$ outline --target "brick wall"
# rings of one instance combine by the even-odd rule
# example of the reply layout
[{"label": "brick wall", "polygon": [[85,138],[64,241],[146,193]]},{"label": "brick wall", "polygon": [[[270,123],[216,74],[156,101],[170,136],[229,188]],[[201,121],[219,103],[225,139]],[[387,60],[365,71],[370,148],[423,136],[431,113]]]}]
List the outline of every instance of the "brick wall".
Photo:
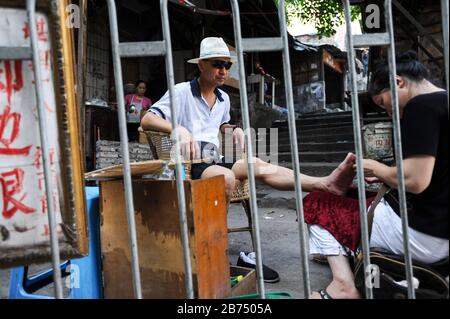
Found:
[{"label": "brick wall", "polygon": [[[109,166],[122,164],[122,156],[121,151],[120,142],[115,141],[99,140],[96,144],[96,169],[101,169]],[[147,144],[141,144],[134,142],[129,143],[130,162],[144,161],[153,159],[150,148]]]}]

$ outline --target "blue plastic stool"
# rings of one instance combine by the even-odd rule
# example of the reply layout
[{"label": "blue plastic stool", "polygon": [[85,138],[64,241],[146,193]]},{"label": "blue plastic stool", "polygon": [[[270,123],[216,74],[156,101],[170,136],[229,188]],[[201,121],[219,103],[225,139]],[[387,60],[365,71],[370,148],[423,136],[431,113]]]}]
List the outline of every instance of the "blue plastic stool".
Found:
[{"label": "blue plastic stool", "polygon": [[[100,226],[99,217],[99,187],[85,187],[87,208],[88,212],[89,250],[89,255],[85,257],[66,261],[60,264],[62,278],[72,276],[63,281],[63,286],[67,280],[70,280],[70,293],[67,299],[96,299],[103,298],[103,294],[101,274]],[[53,270],[51,269],[28,278],[28,267],[17,267],[11,269],[9,296],[10,299],[54,299],[54,297],[32,294],[38,290],[53,282]],[[70,264],[70,272],[66,269]]]}]

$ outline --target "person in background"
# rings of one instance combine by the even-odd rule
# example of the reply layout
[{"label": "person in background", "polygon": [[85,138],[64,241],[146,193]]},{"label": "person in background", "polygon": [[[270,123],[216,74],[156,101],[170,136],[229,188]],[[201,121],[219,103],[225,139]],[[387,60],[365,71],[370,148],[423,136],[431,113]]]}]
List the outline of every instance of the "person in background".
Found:
[{"label": "person in background", "polygon": [[368,50],[366,49],[364,49],[362,53],[362,57],[363,71],[363,77],[369,76],[368,75],[368,69],[369,59]]},{"label": "person in background", "polygon": [[149,98],[145,97],[146,88],[146,84],[143,80],[138,80],[135,84],[135,93],[126,95],[125,98],[125,107],[126,111],[127,125],[128,135],[129,141],[138,141],[138,128],[140,125],[140,121],[145,112],[151,107],[152,103]]}]

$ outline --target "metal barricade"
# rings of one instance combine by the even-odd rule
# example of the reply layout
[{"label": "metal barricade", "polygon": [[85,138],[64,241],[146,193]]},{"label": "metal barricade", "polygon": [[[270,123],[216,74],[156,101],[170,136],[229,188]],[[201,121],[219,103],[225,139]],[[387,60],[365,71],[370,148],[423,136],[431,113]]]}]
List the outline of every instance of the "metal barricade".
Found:
[{"label": "metal barricade", "polygon": [[[236,48],[239,67],[241,109],[247,147],[247,162],[251,199],[250,203],[253,214],[259,298],[265,298],[257,205],[250,128],[249,114],[244,67],[243,52],[281,51],[283,56],[283,64],[293,167],[295,179],[295,190],[302,262],[304,293],[306,298],[310,298],[309,261],[307,251],[303,209],[301,181],[291,75],[284,0],[279,1],[279,9],[280,37],[266,38],[242,39],[241,32],[239,6],[237,0],[231,0]],[[388,46],[388,57],[390,69],[390,86],[392,94],[393,114],[393,132],[399,194],[400,210],[402,222],[406,271],[408,286],[408,298],[415,298],[413,283],[412,263],[409,249],[408,222],[406,206],[399,113],[395,77],[396,73],[394,37],[391,0],[385,0],[385,18],[387,31],[383,33],[352,36],[349,0],[343,0],[345,19],[347,27],[347,43],[352,94],[352,111],[357,161],[357,175],[361,221],[363,252],[369,252],[369,243],[365,202],[364,179],[362,163],[363,159],[359,110],[357,93],[354,47],[375,46]],[[172,128],[177,126],[177,109],[174,92],[174,77],[170,31],[168,16],[168,0],[159,0],[162,19],[163,41],[119,43],[117,14],[114,0],[107,0],[111,33],[111,39],[118,109],[124,109],[122,74],[120,58],[125,57],[138,57],[165,56],[167,79],[171,102]],[[30,47],[4,48],[0,51],[0,59],[32,59],[35,72],[36,94],[39,118],[39,125],[42,148],[45,183],[46,190],[52,189],[52,183],[48,140],[44,113],[45,109],[42,96],[42,83],[37,45],[36,14],[36,0],[27,0],[26,5],[30,28]],[[123,161],[124,183],[129,235],[132,255],[132,271],[134,291],[136,298],[142,298],[139,262],[134,214],[134,208],[125,114],[119,111],[119,124]],[[194,298],[186,213],[186,209],[180,149],[176,147],[175,157],[176,163],[176,181],[186,280],[186,293],[188,298]],[[59,250],[52,193],[47,191],[48,212],[55,297],[59,299],[63,298]],[[441,1],[447,93],[449,88],[448,29],[448,0]],[[364,263],[366,270],[370,264],[369,253],[364,253]],[[372,288],[366,286],[366,295],[369,299],[373,298]],[[178,147],[178,135],[176,129],[172,138]]]},{"label": "metal barricade", "polygon": [[449,104],[449,98],[448,93],[450,92],[449,89],[449,29],[448,31],[449,25],[449,1],[447,0],[441,0],[441,10],[442,28],[443,36],[444,56],[445,76],[447,92],[447,107]]},{"label": "metal barricade", "polygon": [[31,53],[33,64],[36,88],[36,94],[39,124],[45,181],[46,195],[49,224],[49,231],[51,246],[52,263],[55,294],[55,298],[62,299],[63,295],[60,265],[59,245],[56,227],[57,227],[54,209],[54,200],[51,191],[53,189],[52,182],[49,145],[46,128],[45,112],[45,108],[43,96],[43,83],[41,75],[41,68],[39,58],[38,41],[38,37],[36,25],[36,0],[27,0],[27,13],[29,21],[30,32]]},{"label": "metal barricade", "polygon": [[53,188],[50,154],[48,138],[46,127],[45,108],[43,94],[43,82],[41,74],[41,67],[39,59],[38,40],[38,36],[36,24],[36,0],[27,0],[26,3],[27,16],[29,21],[30,35],[30,47],[4,47],[0,48],[0,59],[11,60],[32,60],[36,89],[36,96],[38,116],[39,130],[42,150],[42,154],[44,173],[44,178],[46,193],[47,208],[49,225],[49,231],[52,262],[55,298],[62,299],[63,295],[60,264],[60,253],[57,231],[57,226],[54,205],[54,199],[51,192]]},{"label": "metal barricade", "polygon": [[[413,276],[412,263],[409,246],[409,234],[403,165],[400,125],[400,119],[398,101],[398,95],[396,85],[396,69],[394,36],[391,0],[385,0],[384,5],[386,32],[358,35],[352,36],[351,29],[351,21],[349,0],[343,0],[346,28],[346,35],[349,66],[350,70],[349,74],[351,83],[351,89],[353,125],[355,141],[355,151],[357,158],[357,176],[361,225],[361,238],[364,257],[365,277],[370,265],[368,228],[367,221],[365,188],[363,166],[363,158],[361,137],[360,116],[359,110],[354,47],[383,46],[388,48],[388,60],[390,72],[390,85],[393,114],[393,129],[395,158],[397,170],[397,176],[399,196],[399,204],[402,223],[406,276],[408,284],[408,297],[414,299],[415,295],[413,284]],[[366,284],[366,298],[373,299],[373,292],[371,287]]]},{"label": "metal barricade", "polygon": [[302,262],[304,293],[306,298],[310,298],[309,262],[306,244],[306,236],[304,220],[301,182],[295,116],[293,97],[291,72],[289,55],[288,38],[286,26],[285,9],[285,0],[279,1],[279,8],[278,12],[280,28],[280,37],[266,38],[242,38],[241,33],[240,14],[237,0],[231,0],[233,16],[234,32],[239,71],[241,112],[243,119],[243,124],[245,132],[245,141],[248,149],[247,154],[247,162],[250,193],[250,200],[251,210],[253,214],[256,257],[256,265],[258,284],[258,292],[261,299],[265,298],[265,293],[262,268],[262,259],[260,241],[258,215],[256,197],[256,190],[254,174],[254,169],[252,161],[253,155],[251,141],[250,126],[243,53],[245,51],[259,52],[276,51],[282,51],[286,98],[288,109],[288,116],[289,132],[293,167],[295,179],[295,193],[300,239],[300,246]]},{"label": "metal barricade", "polygon": [[[177,107],[175,103],[174,78],[170,30],[168,16],[168,0],[160,0],[160,7],[162,19],[163,41],[141,42],[119,42],[117,16],[116,8],[114,0],[107,0],[110,25],[112,51],[117,101],[119,110],[125,110],[124,96],[122,95],[123,89],[121,62],[121,57],[139,57],[164,56],[166,65],[167,81],[170,97],[171,117],[172,127],[177,128]],[[133,284],[136,298],[141,299],[142,297],[141,285],[134,213],[133,193],[131,179],[127,130],[125,113],[118,111],[119,119],[120,137],[122,150],[125,191],[129,235],[132,255],[132,266]],[[175,143],[176,180],[182,244],[184,256],[184,264],[186,280],[186,294],[189,299],[194,298],[193,288],[192,271],[190,256],[185,197],[182,175],[183,168],[182,167],[178,133],[176,129],[171,136]]]}]

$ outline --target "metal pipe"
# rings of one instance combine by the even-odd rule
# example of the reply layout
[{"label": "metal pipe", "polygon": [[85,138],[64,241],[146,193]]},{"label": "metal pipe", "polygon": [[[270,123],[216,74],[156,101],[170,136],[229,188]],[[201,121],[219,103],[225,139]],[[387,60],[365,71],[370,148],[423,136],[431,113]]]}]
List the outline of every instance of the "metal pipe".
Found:
[{"label": "metal pipe", "polygon": [[240,85],[240,93],[241,111],[243,120],[243,124],[245,132],[245,141],[247,149],[247,162],[250,197],[250,205],[253,216],[255,249],[256,251],[256,266],[259,298],[265,299],[265,291],[263,277],[262,256],[261,251],[259,227],[258,210],[256,199],[256,188],[253,163],[253,151],[250,132],[251,128],[250,125],[246,85],[246,79],[245,74],[241,31],[240,12],[237,0],[231,0],[233,19],[234,34],[235,38],[236,50],[238,61]]},{"label": "metal pipe", "polygon": [[184,187],[182,176],[183,167],[182,166],[179,140],[178,131],[175,129],[178,125],[177,114],[177,107],[175,98],[174,77],[170,29],[167,4],[168,0],[160,0],[160,5],[162,20],[163,37],[165,40],[166,55],[165,53],[166,64],[167,80],[169,90],[171,114],[171,122],[174,135],[172,138],[175,142],[175,151],[177,195],[178,199],[179,215],[181,236],[183,251],[185,274],[185,285],[187,298],[193,299],[194,297],[191,260],[190,258],[189,239],[189,233],[186,214],[186,205]]},{"label": "metal pipe", "polygon": [[288,117],[289,131],[293,168],[295,180],[295,188],[296,208],[298,217],[298,221],[300,245],[300,251],[302,263],[304,294],[305,298],[309,300],[311,293],[309,271],[309,253],[307,250],[307,245],[306,228],[304,219],[303,202],[300,168],[297,132],[296,127],[295,111],[294,107],[292,82],[290,61],[288,40],[285,17],[285,1],[281,0],[279,6],[279,18],[281,37],[283,40],[284,47],[282,52],[283,56],[284,79],[285,83],[286,98],[288,110]]},{"label": "metal pipe", "polygon": [[125,106],[123,92],[123,84],[121,66],[121,61],[119,51],[119,44],[117,18],[116,8],[114,0],[107,0],[111,35],[112,61],[114,69],[115,79],[116,94],[118,109],[119,128],[121,144],[121,149],[123,161],[123,169],[126,207],[128,226],[128,231],[130,244],[133,286],[136,299],[142,299],[141,280],[140,276],[139,261],[135,221],[132,183],[130,166],[128,140],[126,117],[125,116]]},{"label": "metal pipe", "polygon": [[[346,38],[348,54],[349,75],[350,79],[351,87],[352,114],[353,130],[355,142],[355,149],[357,169],[357,176],[358,192],[360,216],[361,228],[361,239],[363,252],[365,275],[365,279],[368,274],[370,263],[370,258],[369,254],[370,250],[369,245],[368,228],[366,208],[365,183],[364,181],[363,160],[361,131],[357,84],[356,81],[356,71],[354,50],[351,26],[350,5],[348,0],[343,0],[344,11],[346,26]],[[372,287],[365,285],[366,299],[373,299],[373,294]]]},{"label": "metal pipe", "polygon": [[275,78],[272,78],[272,105],[271,105],[273,110],[275,103],[275,84],[276,86]]},{"label": "metal pipe", "polygon": [[259,92],[259,103],[263,105],[264,105],[265,99],[265,82],[264,75],[261,75],[260,79]]},{"label": "metal pipe", "polygon": [[50,240],[51,244],[51,249],[55,298],[59,299],[63,298],[61,273],[60,266],[60,252],[56,226],[57,226],[54,209],[54,203],[52,193],[53,189],[51,171],[51,165],[49,149],[49,145],[46,128],[46,115],[43,94],[43,83],[41,75],[41,70],[39,58],[38,41],[36,26],[36,0],[27,0],[26,4],[30,30],[30,39],[34,72],[36,95],[38,110],[39,130],[42,149],[43,163],[48,214]]},{"label": "metal pipe", "polygon": [[400,124],[400,114],[398,100],[398,95],[396,81],[396,70],[394,32],[393,28],[392,13],[391,0],[385,0],[384,6],[387,32],[390,38],[390,45],[388,48],[388,60],[390,72],[389,76],[390,84],[392,107],[392,114],[394,142],[394,147],[397,171],[397,176],[400,212],[402,223],[406,276],[408,285],[408,298],[415,299],[415,293],[413,285],[413,275],[412,264],[409,246],[409,237],[408,216],[406,202],[405,186],[403,164],[401,137]]},{"label": "metal pipe", "polygon": [[449,29],[448,31],[449,25],[449,20],[448,16],[449,12],[449,4],[448,0],[441,0],[441,4],[442,26],[443,35],[444,55],[444,62],[446,78],[447,98],[447,108],[449,105],[449,66],[450,68],[449,61]]}]

